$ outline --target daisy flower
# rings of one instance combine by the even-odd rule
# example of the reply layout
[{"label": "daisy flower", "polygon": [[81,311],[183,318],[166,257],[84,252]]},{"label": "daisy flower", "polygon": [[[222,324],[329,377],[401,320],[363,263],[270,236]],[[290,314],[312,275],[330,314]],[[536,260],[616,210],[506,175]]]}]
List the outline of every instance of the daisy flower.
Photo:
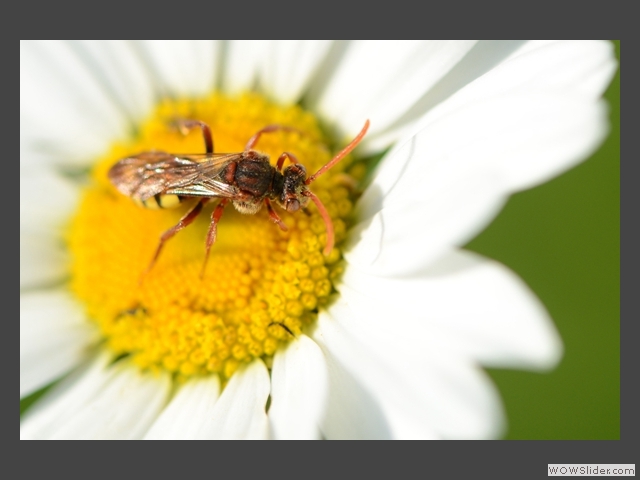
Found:
[{"label": "daisy flower", "polygon": [[[21,419],[21,438],[274,439],[496,438],[504,434],[505,418],[499,395],[482,367],[548,370],[558,363],[563,346],[544,307],[518,277],[500,264],[460,248],[489,224],[513,193],[547,181],[590,156],[607,134],[607,109],[601,97],[616,68],[612,45],[602,41],[498,42],[449,41],[373,42],[160,42],[21,42],[20,397],[49,388]],[[275,124],[294,128],[264,133],[254,148],[275,160],[288,151],[312,174],[355,137],[368,118],[371,124],[359,147],[310,185],[332,220],[327,222],[314,202],[298,212],[277,211],[288,230],[274,226],[266,207],[254,215],[243,215],[229,205],[224,211],[206,270],[201,274],[212,206],[166,244],[153,267],[148,268],[161,234],[178,222],[193,202],[171,208],[141,208],[109,182],[108,170],[121,159],[147,152],[205,153],[201,129],[176,128],[176,118],[204,121],[212,129],[215,152],[240,152],[259,129]],[[144,206],[167,207],[161,195]]]}]

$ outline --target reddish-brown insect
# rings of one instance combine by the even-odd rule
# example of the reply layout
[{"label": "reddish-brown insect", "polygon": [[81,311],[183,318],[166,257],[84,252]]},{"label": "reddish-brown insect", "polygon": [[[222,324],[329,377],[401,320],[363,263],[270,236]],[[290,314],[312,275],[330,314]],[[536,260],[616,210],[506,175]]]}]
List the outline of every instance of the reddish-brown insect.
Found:
[{"label": "reddish-brown insect", "polygon": [[[145,273],[151,269],[157,260],[166,241],[194,221],[206,203],[215,198],[222,198],[213,211],[206,239],[205,256],[201,276],[204,272],[210,250],[216,239],[217,226],[226,204],[230,201],[238,211],[245,214],[256,214],[265,203],[270,217],[283,231],[288,230],[271,205],[272,200],[289,212],[294,212],[307,206],[310,199],[315,203],[326,225],[327,239],[324,253],[329,255],[334,243],[334,230],[329,214],[317,196],[307,189],[314,180],[334,166],[357,146],[367,132],[369,125],[368,119],[358,135],[342,150],[314,174],[307,177],[305,168],[292,153],[283,152],[278,159],[275,167],[270,164],[268,156],[253,149],[263,133],[278,131],[298,131],[294,128],[277,125],[270,125],[258,131],[247,143],[242,153],[215,154],[213,139],[209,126],[203,122],[195,120],[178,120],[175,125],[184,133],[195,126],[202,129],[206,150],[205,154],[175,154],[158,151],[143,152],[137,155],[120,160],[108,171],[108,176],[113,185],[121,192],[146,208],[167,208],[175,206],[189,198],[200,199],[180,220],[177,224],[162,234],[157,248]],[[283,169],[283,165],[287,157],[292,164]]]}]

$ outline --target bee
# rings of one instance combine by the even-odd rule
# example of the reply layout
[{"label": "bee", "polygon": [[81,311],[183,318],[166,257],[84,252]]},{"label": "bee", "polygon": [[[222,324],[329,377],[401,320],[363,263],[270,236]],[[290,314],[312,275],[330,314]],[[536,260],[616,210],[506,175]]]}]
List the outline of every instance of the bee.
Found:
[{"label": "bee", "polygon": [[[205,122],[189,119],[175,120],[174,124],[184,135],[192,128],[200,127],[204,138],[206,152],[201,154],[178,154],[159,151],[146,151],[119,161],[108,171],[108,178],[118,191],[131,198],[140,205],[147,208],[172,208],[191,198],[199,199],[175,225],[162,234],[152,259],[143,276],[152,269],[167,241],[194,221],[201,212],[205,204],[215,199],[221,199],[213,210],[205,242],[205,255],[200,277],[204,274],[211,248],[217,238],[217,227],[226,205],[230,202],[242,214],[256,214],[265,203],[271,220],[283,230],[288,230],[272,206],[272,201],[288,212],[295,212],[306,207],[310,200],[315,204],[325,224],[327,237],[324,254],[328,255],[334,247],[334,229],[328,212],[318,197],[309,190],[308,186],[320,176],[334,166],[355,148],[365,135],[369,126],[369,120],[353,140],[315,173],[308,176],[305,168],[293,153],[284,152],[280,155],[275,166],[271,165],[269,156],[254,149],[262,134],[281,130],[288,131],[298,131],[291,127],[280,125],[270,125],[261,129],[250,138],[242,152],[236,153],[214,153],[214,142],[210,127]],[[282,170],[287,159],[292,163]]]}]

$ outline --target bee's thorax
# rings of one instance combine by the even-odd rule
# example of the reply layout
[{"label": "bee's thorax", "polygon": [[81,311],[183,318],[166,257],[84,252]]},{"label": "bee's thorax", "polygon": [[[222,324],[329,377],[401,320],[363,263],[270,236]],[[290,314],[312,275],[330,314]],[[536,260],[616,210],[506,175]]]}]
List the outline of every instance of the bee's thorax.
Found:
[{"label": "bee's thorax", "polygon": [[270,165],[266,156],[254,151],[247,151],[242,160],[237,162],[234,174],[234,180],[237,187],[244,192],[248,193],[255,197],[261,198],[268,194],[272,187],[274,168]]}]

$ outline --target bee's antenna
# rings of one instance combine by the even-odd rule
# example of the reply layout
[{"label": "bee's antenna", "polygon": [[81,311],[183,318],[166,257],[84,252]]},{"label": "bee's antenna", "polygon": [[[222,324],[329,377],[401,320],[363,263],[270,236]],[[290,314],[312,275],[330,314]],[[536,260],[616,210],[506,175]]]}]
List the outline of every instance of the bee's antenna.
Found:
[{"label": "bee's antenna", "polygon": [[310,198],[316,205],[318,209],[321,216],[325,222],[327,238],[326,244],[323,254],[328,255],[332,251],[334,244],[334,230],[331,218],[326,208],[322,203],[318,197],[309,190],[305,190],[302,194],[303,195]]},{"label": "bee's antenna", "polygon": [[341,160],[353,150],[360,142],[368,130],[370,123],[367,119],[364,126],[358,135],[341,151],[330,161],[322,167],[315,173],[307,178],[305,181],[305,185],[309,185],[319,176],[331,168]]}]

